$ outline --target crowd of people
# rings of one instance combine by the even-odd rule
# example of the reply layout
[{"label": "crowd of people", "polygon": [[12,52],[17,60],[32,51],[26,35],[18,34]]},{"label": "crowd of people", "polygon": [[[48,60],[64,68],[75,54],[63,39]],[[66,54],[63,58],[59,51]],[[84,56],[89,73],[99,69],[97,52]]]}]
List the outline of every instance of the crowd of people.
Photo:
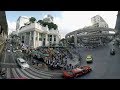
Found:
[{"label": "crowd of people", "polygon": [[[73,59],[73,54],[75,50],[76,49],[72,49],[75,47],[66,48],[66,47],[55,48],[51,48],[45,47],[47,48],[41,47],[39,47],[35,49],[32,48],[32,49],[27,48],[25,51],[23,48],[24,53],[26,53],[26,55],[30,56],[28,57],[33,57],[31,54],[32,51],[37,51],[43,54],[48,54],[49,56],[42,57],[41,55],[42,59],[47,66],[52,69],[61,69],[70,70],[74,68],[75,67],[71,64],[68,64],[68,60],[71,59]],[[37,62],[41,60],[36,60],[37,63],[32,63],[38,65],[39,62]],[[32,60],[34,58],[31,58],[31,62]]]},{"label": "crowd of people", "polygon": [[47,57],[45,58],[45,62],[50,68],[55,69],[67,69],[68,70],[71,66],[72,68],[72,64],[68,65],[67,63],[68,61],[66,60],[69,60],[67,59],[71,57],[69,53],[69,51],[68,51],[64,48],[54,48],[56,49],[52,49],[54,50],[50,52],[55,52],[50,56],[52,57]]},{"label": "crowd of people", "polygon": [[[49,68],[54,69],[63,69],[68,70],[73,69],[73,65],[71,64],[66,63],[68,62],[68,59],[72,59],[72,57],[73,59],[72,54],[68,48],[44,48],[40,47],[34,50],[38,50],[36,51],[40,52],[44,54],[49,54],[49,56],[43,57],[44,63],[46,63],[47,64]],[[32,52],[32,50],[29,51]]]},{"label": "crowd of people", "polygon": [[94,38],[87,41],[89,42],[85,42],[81,41],[82,43],[81,42],[79,46],[81,46],[83,48],[92,49],[96,48],[100,46],[104,46],[108,44],[112,39],[113,38],[105,37],[100,37],[98,38]]}]

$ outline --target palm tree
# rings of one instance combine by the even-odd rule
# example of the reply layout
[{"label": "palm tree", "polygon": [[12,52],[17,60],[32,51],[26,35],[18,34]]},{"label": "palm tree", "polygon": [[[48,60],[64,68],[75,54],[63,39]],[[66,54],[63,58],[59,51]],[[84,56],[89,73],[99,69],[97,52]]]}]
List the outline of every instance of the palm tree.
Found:
[{"label": "palm tree", "polygon": [[29,19],[30,23],[33,23],[37,20],[33,17],[32,17]]}]

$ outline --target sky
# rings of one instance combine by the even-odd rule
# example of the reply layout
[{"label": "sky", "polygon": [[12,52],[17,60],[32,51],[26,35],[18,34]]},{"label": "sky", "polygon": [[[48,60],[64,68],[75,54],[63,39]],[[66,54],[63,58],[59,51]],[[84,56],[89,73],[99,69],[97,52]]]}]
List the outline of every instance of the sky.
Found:
[{"label": "sky", "polygon": [[106,22],[109,26],[109,28],[115,28],[116,21],[117,15],[117,11],[6,11],[6,14],[8,25],[9,30],[8,31],[10,34],[13,30],[14,32],[16,28],[16,22],[19,17],[19,16],[23,16],[34,17],[36,18],[36,20],[42,19],[46,16],[45,15],[49,14],[53,16],[54,18],[54,23],[58,25],[59,33],[60,31],[61,38],[65,38],[63,37],[68,33],[78,29],[83,28],[83,27],[92,25],[91,22],[91,18],[96,15],[100,15]]}]

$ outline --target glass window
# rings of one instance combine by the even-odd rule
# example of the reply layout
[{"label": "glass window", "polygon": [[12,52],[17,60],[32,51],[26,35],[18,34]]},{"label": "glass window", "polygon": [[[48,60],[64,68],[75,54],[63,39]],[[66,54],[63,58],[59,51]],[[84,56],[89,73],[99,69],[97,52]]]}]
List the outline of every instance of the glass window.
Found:
[{"label": "glass window", "polygon": [[50,35],[50,41],[52,41],[52,35]]},{"label": "glass window", "polygon": [[39,38],[39,41],[42,41],[42,38]]}]

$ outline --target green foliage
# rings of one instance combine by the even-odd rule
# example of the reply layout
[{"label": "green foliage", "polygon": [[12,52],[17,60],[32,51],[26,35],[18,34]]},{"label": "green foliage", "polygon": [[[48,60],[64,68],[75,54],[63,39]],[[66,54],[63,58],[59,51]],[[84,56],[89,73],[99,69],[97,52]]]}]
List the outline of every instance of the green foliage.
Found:
[{"label": "green foliage", "polygon": [[58,27],[58,26],[52,22],[51,23],[47,22],[45,22],[42,20],[38,20],[38,23],[41,23],[39,24],[45,27],[47,24],[48,26],[48,28],[51,29],[53,28],[55,31]]},{"label": "green foliage", "polygon": [[32,23],[33,23],[37,20],[33,17],[32,17],[28,20]]},{"label": "green foliage", "polygon": [[41,26],[44,22],[42,20],[38,20],[37,23],[39,23]]}]

